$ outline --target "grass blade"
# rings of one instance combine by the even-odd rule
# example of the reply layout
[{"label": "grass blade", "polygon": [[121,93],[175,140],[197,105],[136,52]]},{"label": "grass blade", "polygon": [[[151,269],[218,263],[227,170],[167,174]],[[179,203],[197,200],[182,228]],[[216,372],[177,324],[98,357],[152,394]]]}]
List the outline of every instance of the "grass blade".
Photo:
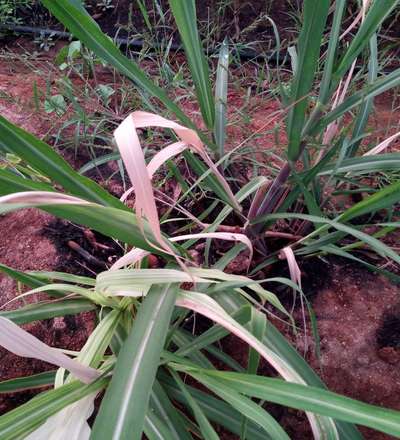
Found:
[{"label": "grass blade", "polygon": [[[306,384],[324,389],[325,385],[321,379],[279,331],[274,325],[267,321],[265,335],[263,338],[262,343],[280,357],[285,363],[289,365],[299,374]],[[244,298],[237,296],[232,296],[230,292],[228,293],[221,291],[216,297],[220,305],[231,315],[238,313],[243,307],[249,307],[250,303]],[[341,439],[346,440],[362,440],[363,438],[354,425],[339,421],[335,421],[335,423]],[[247,325],[246,328],[252,328]]]},{"label": "grass blade", "polygon": [[154,383],[150,400],[150,405],[149,412],[157,414],[168,427],[174,440],[191,440],[193,439],[188,430],[187,423],[184,417],[176,408],[172,403],[167,394],[157,379]]},{"label": "grass blade", "polygon": [[19,325],[28,323],[39,320],[49,319],[60,316],[73,315],[84,312],[90,311],[96,309],[96,305],[90,301],[83,299],[66,299],[68,300],[63,300],[48,302],[41,302],[24,306],[15,310],[9,311],[0,311],[0,317],[6,318]]},{"label": "grass blade", "polygon": [[[318,222],[324,225],[319,228],[307,236],[296,242],[299,244],[307,241],[317,234],[323,232],[332,227],[339,231],[343,232],[354,237],[368,245],[378,254],[391,259],[400,265],[400,256],[392,249],[381,241],[372,236],[360,231],[353,227],[351,227],[339,222],[339,220],[343,220],[346,218],[338,217],[336,221],[310,215],[302,214],[295,214],[287,213],[285,214],[271,214],[266,216],[264,220],[271,219],[286,218],[297,218],[313,222]],[[385,204],[386,201],[379,200],[379,203]],[[400,194],[397,193],[396,197],[399,198]],[[354,218],[356,216],[354,211],[353,216]]]},{"label": "grass blade", "polygon": [[[356,119],[352,135],[352,140],[359,139],[355,144],[351,146],[348,156],[351,157],[355,155],[361,142],[361,138],[367,125],[370,114],[373,109],[373,98],[370,98],[363,103],[360,108]],[[379,67],[378,57],[377,36],[375,32],[371,38],[369,43],[370,51],[370,57],[368,65],[368,83],[373,84],[376,80]]]},{"label": "grass blade", "polygon": [[[400,165],[400,153],[388,153],[386,154],[382,154],[378,156],[372,156],[368,155],[346,159],[343,160],[341,164],[337,167],[336,172],[338,174],[344,173],[361,174],[377,172],[388,170],[392,170],[399,169]],[[325,165],[318,173],[319,176],[330,175],[336,167],[336,163],[330,163]]]},{"label": "grass blade", "polygon": [[193,377],[217,395],[228,403],[235,409],[245,416],[259,425],[275,440],[290,440],[290,438],[270,414],[264,410],[261,406],[222,383],[209,376],[190,373]]},{"label": "grass blade", "polygon": [[47,183],[34,181],[30,179],[19,176],[7,170],[0,169],[0,194],[8,194],[12,192],[37,191],[55,191],[52,185]]},{"label": "grass blade", "polygon": [[309,0],[304,0],[304,19],[298,45],[298,67],[292,83],[291,96],[291,102],[293,106],[289,114],[287,121],[288,147],[287,156],[292,161],[297,160],[300,150],[301,133],[303,128],[307,106],[307,96],[311,90],[320,52],[320,46],[327,17],[330,4],[330,0],[321,0],[317,1]]},{"label": "grass blade", "polygon": [[[371,405],[361,402],[318,388],[296,384],[270,378],[231,372],[223,372],[212,370],[199,371],[195,376],[211,376],[230,388],[249,396],[262,399],[294,408],[304,410],[369,427],[394,436],[400,436],[400,412]],[[184,371],[192,374],[189,368]]]},{"label": "grass blade", "polygon": [[215,90],[215,112],[216,116],[215,118],[214,137],[219,153],[219,157],[222,157],[225,153],[226,126],[227,122],[226,111],[227,113],[227,101],[229,64],[229,47],[227,39],[225,38],[221,45],[218,62],[217,71]]},{"label": "grass blade", "polygon": [[341,29],[342,20],[347,0],[337,0],[335,4],[335,9],[329,40],[324,70],[321,82],[318,100],[318,104],[326,104],[330,95],[330,87],[333,70],[337,52],[336,52],[339,41],[339,37]]},{"label": "grass blade", "polygon": [[[149,240],[152,236],[146,221],[143,226],[143,232],[139,227],[138,222],[132,212],[93,204],[82,205],[76,204],[43,205],[43,201],[38,203],[10,204],[0,204],[0,214],[11,212],[19,209],[31,207],[37,207],[46,211],[54,215],[88,227],[105,235],[122,241],[133,246],[158,254],[168,256],[158,249],[153,247],[149,244]],[[53,196],[58,193],[47,193]]]},{"label": "grass blade", "polygon": [[169,428],[160,417],[155,414],[151,411],[148,411],[145,420],[144,428],[144,432],[146,436],[146,439],[151,440],[175,440]]},{"label": "grass blade", "polygon": [[348,209],[336,219],[339,221],[347,221],[366,213],[371,213],[381,209],[389,208],[400,200],[400,181],[399,181],[387,186],[357,203]]},{"label": "grass blade", "polygon": [[48,372],[40,373],[34,375],[7,380],[0,382],[0,393],[12,393],[32,389],[53,385],[56,374],[56,371],[50,371]]},{"label": "grass blade", "polygon": [[32,274],[28,274],[11,268],[6,265],[0,263],[0,272],[1,272],[9,276],[15,280],[25,285],[26,286],[34,288],[43,286],[47,284],[47,283],[41,280],[37,277]]},{"label": "grass blade", "polygon": [[123,439],[141,440],[147,408],[160,357],[177,294],[177,287],[168,285],[163,287],[154,287],[145,298],[140,308],[132,329],[119,354],[110,385],[107,390],[94,425],[91,438],[96,440]]},{"label": "grass blade", "polygon": [[[231,432],[237,435],[240,435],[241,422],[241,417],[240,413],[224,402],[212,396],[190,386],[186,385],[186,389],[191,394],[208,418],[212,421],[222,426]],[[182,403],[186,402],[185,398],[182,392],[172,380],[172,379],[165,374],[160,375],[160,380],[165,389],[172,399]],[[270,438],[261,427],[251,421],[248,423],[248,438],[252,440],[265,440]]]},{"label": "grass blade", "polygon": [[[383,21],[398,4],[399,0],[387,0],[383,1],[374,1],[365,19],[354,38],[351,42],[349,47],[339,62],[337,67],[333,75],[333,78],[336,84],[337,84],[357,57],[368,43],[373,34],[377,31],[380,25]],[[333,90],[337,85],[333,85]]]},{"label": "grass blade", "polygon": [[386,91],[399,85],[400,83],[400,69],[397,69],[386,76],[380,78],[372,84],[368,85],[348,98],[341,104],[321,118],[319,122],[311,128],[311,133],[315,134],[319,132],[330,123],[342,116],[343,114],[357,106],[362,104],[366,101],[373,98]]},{"label": "grass blade", "polygon": [[[180,306],[194,311],[203,315],[224,327],[247,343],[269,362],[279,373],[286,380],[297,383],[304,383],[302,379],[294,369],[256,338],[247,330],[226,313],[222,307],[220,307],[216,301],[206,295],[195,292],[182,292],[178,296],[176,304]],[[337,431],[335,426],[330,418],[320,417],[316,417],[312,414],[306,413],[314,434],[317,438],[325,433],[329,439],[337,439]]]},{"label": "grass blade", "polygon": [[197,28],[196,8],[194,0],[168,0],[177,25],[186,54],[196,91],[197,98],[204,121],[206,125],[209,129],[213,129],[215,118],[215,110],[211,87],[209,70],[206,58],[203,52],[201,43]]},{"label": "grass blade", "polygon": [[225,192],[225,197],[228,196],[229,203],[234,206],[237,210],[241,210],[228,184],[215,165],[207,153],[202,141],[194,130],[188,128],[178,124],[170,120],[153,113],[144,112],[140,111],[136,111],[131,114],[132,119],[135,127],[140,128],[146,128],[152,126],[167,128],[171,128],[184,143],[201,157],[207,166],[212,172],[218,181],[220,186]]},{"label": "grass blade", "polygon": [[201,408],[196,401],[191,395],[186,388],[186,386],[179,376],[175,371],[171,370],[170,372],[184,396],[197,422],[204,439],[211,440],[219,440],[219,436],[217,434]]},{"label": "grass blade", "polygon": [[94,402],[97,393],[93,393],[68,406],[47,419],[44,424],[41,425],[27,436],[23,440],[35,440],[50,439],[55,437],[60,440],[89,440],[91,430],[87,420],[92,414],[94,410]]},{"label": "grass blade", "polygon": [[138,218],[139,225],[142,229],[143,218],[147,219],[152,233],[158,245],[167,253],[171,252],[171,249],[164,239],[161,232],[159,219],[150,177],[147,169],[144,155],[136,130],[137,125],[135,119],[134,114],[131,114],[122,122],[114,133],[115,140],[117,144],[125,166],[135,192],[135,202],[136,214]]}]

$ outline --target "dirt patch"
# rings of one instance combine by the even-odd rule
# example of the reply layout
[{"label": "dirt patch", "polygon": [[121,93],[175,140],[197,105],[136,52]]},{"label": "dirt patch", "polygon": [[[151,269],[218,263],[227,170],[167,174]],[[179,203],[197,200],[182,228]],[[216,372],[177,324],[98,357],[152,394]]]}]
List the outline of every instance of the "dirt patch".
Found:
[{"label": "dirt patch", "polygon": [[[321,358],[310,355],[311,365],[317,370],[329,388],[333,391],[376,405],[400,410],[400,371],[398,367],[400,358],[394,354],[390,355],[387,349],[397,343],[399,334],[393,323],[393,310],[398,310],[400,302],[400,289],[385,278],[353,265],[340,263],[327,268],[331,282],[320,293],[313,302],[313,307],[316,314],[321,342]],[[363,428],[366,439],[381,440],[392,438]]]},{"label": "dirt patch", "polygon": [[32,103],[33,85],[36,80],[38,87],[45,88],[45,81],[37,75],[32,73],[27,72],[16,74],[12,71],[5,73],[0,73],[0,112],[2,116],[6,118],[11,122],[40,137],[47,133],[51,126],[50,120],[34,113]]},{"label": "dirt patch", "polygon": [[[0,262],[22,271],[31,270],[54,270],[63,258],[52,242],[42,234],[42,230],[53,221],[53,217],[34,209],[17,211],[0,217]],[[92,313],[84,313],[64,320],[54,325],[54,320],[47,320],[24,325],[25,329],[48,345],[73,350],[80,350],[94,327],[94,317]],[[48,364],[34,359],[22,358],[0,348],[0,380],[4,380],[33,374],[55,368]],[[0,305],[3,310],[11,310],[28,303],[36,302],[40,298],[36,295],[26,297],[23,301],[18,301],[7,304],[21,292],[16,284],[11,278],[0,274]],[[0,415],[23,403],[39,391],[18,393],[7,395],[0,395]]]},{"label": "dirt patch", "polygon": [[391,347],[396,348],[394,349],[400,348],[400,310],[393,310],[395,311],[385,314],[381,327],[377,330],[377,343],[380,348]]},{"label": "dirt patch", "polygon": [[42,236],[49,240],[63,258],[59,258],[56,267],[60,271],[90,276],[95,276],[99,271],[106,270],[116,259],[122,255],[122,248],[117,245],[115,241],[89,229],[60,219],[54,219],[44,226],[41,232]]}]

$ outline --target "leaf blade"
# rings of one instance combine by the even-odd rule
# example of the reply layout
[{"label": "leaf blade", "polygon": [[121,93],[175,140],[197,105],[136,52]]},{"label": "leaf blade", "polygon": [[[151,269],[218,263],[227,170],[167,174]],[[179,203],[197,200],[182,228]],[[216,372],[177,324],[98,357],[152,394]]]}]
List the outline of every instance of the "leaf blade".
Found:
[{"label": "leaf blade", "polygon": [[148,402],[158,366],[161,351],[163,347],[169,322],[173,309],[177,292],[176,286],[168,286],[161,288],[155,287],[149,292],[140,308],[131,332],[120,351],[111,382],[101,406],[93,428],[91,438],[96,439],[127,438],[140,439],[143,430]]},{"label": "leaf blade", "polygon": [[299,39],[298,50],[298,67],[292,83],[291,98],[292,107],[287,120],[288,145],[287,154],[291,161],[297,160],[300,151],[301,133],[303,128],[307,106],[307,95],[311,91],[320,51],[320,45],[327,17],[330,4],[329,0],[321,0],[317,2],[310,0],[304,0],[304,21]]}]

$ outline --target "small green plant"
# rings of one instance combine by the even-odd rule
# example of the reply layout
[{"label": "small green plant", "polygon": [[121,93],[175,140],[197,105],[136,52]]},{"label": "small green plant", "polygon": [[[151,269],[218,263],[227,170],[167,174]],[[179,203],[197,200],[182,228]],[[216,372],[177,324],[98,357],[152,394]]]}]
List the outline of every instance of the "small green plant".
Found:
[{"label": "small green plant", "polygon": [[0,0],[0,24],[20,24],[20,20],[18,16],[18,9],[22,7],[27,7],[31,4],[31,0]]},{"label": "small green plant", "polygon": [[[334,191],[360,184],[366,173],[373,175],[398,168],[400,154],[381,154],[389,140],[358,156],[375,96],[400,85],[400,70],[377,76],[377,33],[383,20],[393,11],[399,1],[372,2],[349,45],[339,43],[347,0],[336,0],[321,76],[318,69],[331,1],[327,0],[304,0],[303,25],[296,51],[297,60],[290,85],[280,84],[281,100],[285,108],[287,137],[286,162],[271,180],[257,175],[233,192],[228,182],[232,152],[225,149],[227,117],[228,45],[221,45],[215,94],[211,88],[210,68],[197,33],[195,3],[191,0],[169,0],[185,52],[205,130],[201,132],[183,110],[104,34],[78,1],[72,0],[42,0],[46,7],[94,54],[134,82],[144,96],[164,106],[166,115],[174,114],[180,124],[153,112],[136,111],[124,117],[113,136],[132,186],[119,201],[96,183],[73,170],[51,147],[0,116],[0,151],[13,155],[50,181],[36,180],[22,169],[22,175],[0,168],[0,214],[32,206],[109,236],[131,250],[94,278],[62,273],[23,273],[1,264],[1,270],[32,289],[24,294],[46,293],[49,299],[0,314],[0,345],[19,355],[39,358],[60,368],[51,372],[0,383],[0,393],[54,384],[54,388],[0,417],[1,439],[44,438],[53,435],[75,439],[118,439],[165,438],[190,440],[195,437],[217,440],[216,426],[221,426],[243,439],[286,439],[290,437],[259,401],[268,401],[305,411],[315,439],[363,439],[355,425],[367,426],[394,436],[400,436],[400,413],[353,400],[328,391],[317,375],[267,318],[271,312],[293,325],[292,319],[275,294],[265,288],[265,282],[279,283],[292,289],[301,301],[305,301],[297,259],[334,254],[357,261],[398,281],[399,276],[369,262],[358,251],[365,247],[398,264],[400,256],[381,239],[399,226],[392,218],[400,197],[400,181],[371,187],[371,195],[339,213],[329,208]],[[42,343],[17,326],[28,322],[87,311],[96,310],[98,323],[83,349],[73,358]],[[169,200],[161,218],[156,203],[156,173],[166,163],[169,177],[179,184],[178,199]],[[156,127],[168,131],[171,144],[149,157],[144,156],[139,129],[149,131]],[[220,348],[219,341],[231,332],[249,345],[248,365],[244,368]],[[258,279],[256,275],[280,259],[286,259],[291,278]],[[207,332],[190,334],[184,325],[194,312],[214,322]],[[368,58],[368,72],[352,91],[353,63],[362,54]],[[272,365],[281,378],[269,378],[257,374],[261,356]],[[229,274],[224,269],[238,257],[245,259],[247,274]],[[211,253],[216,239],[232,243],[222,257]],[[93,411],[95,397],[106,390],[91,429],[87,422]],[[207,200],[205,213],[196,216],[188,210],[201,200]],[[195,179],[192,184],[178,166],[181,156]],[[197,261],[192,250],[200,240],[205,240],[202,257]],[[274,248],[270,239],[275,234],[289,242]],[[130,209],[123,202],[133,191],[136,208]],[[356,116],[348,126],[341,117],[350,110]],[[111,89],[98,90],[102,100],[110,99]],[[200,390],[184,381],[189,376],[203,386]],[[178,225],[168,236],[163,229],[166,223]],[[238,221],[234,227],[224,224],[229,215]],[[372,236],[364,229],[374,224],[379,230]],[[149,268],[149,262],[155,257],[161,268]],[[216,359],[225,366],[218,371],[212,361]],[[315,89],[317,98],[308,100]],[[243,209],[251,198],[250,209]]]}]

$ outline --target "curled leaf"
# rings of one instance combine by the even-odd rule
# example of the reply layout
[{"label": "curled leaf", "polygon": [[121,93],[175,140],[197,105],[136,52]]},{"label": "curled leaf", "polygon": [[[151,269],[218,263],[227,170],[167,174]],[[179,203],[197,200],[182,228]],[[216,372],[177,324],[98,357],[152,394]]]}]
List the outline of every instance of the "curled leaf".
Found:
[{"label": "curled leaf", "polygon": [[[146,128],[152,126],[172,129],[186,146],[198,154],[210,168],[224,189],[231,200],[236,210],[241,211],[241,208],[228,184],[215,165],[212,161],[207,152],[204,145],[195,131],[155,114],[141,111],[136,111],[127,117],[123,122],[120,127],[129,119],[131,119],[131,123],[137,128]],[[116,138],[119,149],[120,147],[117,137]],[[136,135],[134,142],[136,142],[137,134]],[[132,182],[134,187],[136,186],[132,180]]]},{"label": "curled leaf", "polygon": [[286,247],[281,250],[281,256],[283,256],[287,261],[292,282],[298,285],[298,286],[301,291],[301,272],[296,260],[294,253],[291,247]]},{"label": "curled leaf", "polygon": [[66,369],[84,383],[89,383],[99,377],[100,374],[95,369],[84,366],[73,360],[63,353],[58,350],[47,345],[6,318],[0,317],[0,345],[18,356],[25,357],[35,358]]}]

